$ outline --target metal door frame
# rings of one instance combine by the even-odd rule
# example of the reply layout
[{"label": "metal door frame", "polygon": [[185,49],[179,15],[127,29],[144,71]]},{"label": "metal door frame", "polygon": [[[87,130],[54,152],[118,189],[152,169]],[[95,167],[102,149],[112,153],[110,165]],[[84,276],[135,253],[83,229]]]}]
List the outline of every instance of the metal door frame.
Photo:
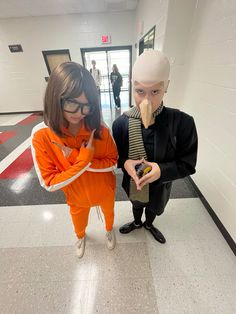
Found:
[{"label": "metal door frame", "polygon": [[[108,50],[109,51],[116,50],[129,50],[129,59],[130,63],[129,72],[129,107],[131,107],[131,93],[132,85],[131,87],[132,63],[132,45],[129,45],[125,46],[112,46],[106,47],[84,48],[80,48],[83,65],[85,68],[85,53],[88,52],[101,51],[105,51],[107,55]],[[110,96],[112,91],[110,89],[110,83],[109,86],[109,94]],[[111,103],[111,96],[110,97],[110,105]],[[107,63],[108,65],[108,61],[107,59]]]}]

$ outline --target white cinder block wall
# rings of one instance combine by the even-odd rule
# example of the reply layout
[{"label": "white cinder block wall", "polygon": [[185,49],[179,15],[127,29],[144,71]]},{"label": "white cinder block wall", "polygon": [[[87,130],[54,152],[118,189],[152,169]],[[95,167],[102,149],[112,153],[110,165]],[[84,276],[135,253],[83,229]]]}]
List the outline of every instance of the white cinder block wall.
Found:
[{"label": "white cinder block wall", "polygon": [[[196,0],[141,0],[138,5],[136,17],[136,36],[135,40],[137,43],[137,48],[140,39],[154,26],[156,26],[155,39],[155,49],[162,51],[169,57],[171,64],[171,70],[170,83],[168,92],[165,96],[164,100],[167,105],[171,107],[180,108],[183,100],[183,77],[184,65],[186,54],[186,47],[188,43],[189,34],[191,29],[192,20],[194,12]],[[138,55],[138,48],[135,54]]]},{"label": "white cinder block wall", "polygon": [[[168,4],[169,0],[139,0],[139,2],[136,10],[135,23],[135,30],[134,35],[135,33],[134,41],[136,45],[136,48],[134,52],[135,56],[133,62],[139,54],[139,40],[151,29],[156,25],[154,45],[154,49],[162,51],[165,37],[167,19],[168,15]],[[132,102],[134,101],[132,94]]]},{"label": "white cinder block wall", "polygon": [[137,48],[136,55],[138,55],[138,48],[139,40],[154,26],[156,26],[155,41],[155,46],[154,48],[158,50],[162,50],[165,37],[166,25],[167,18],[168,14],[168,4],[169,0],[140,0],[136,11],[135,34],[135,41],[137,44]]},{"label": "white cinder block wall", "polygon": [[168,106],[177,108],[181,107],[183,101],[184,85],[184,77],[185,63],[188,41],[192,25],[193,16],[195,11],[196,0],[169,0],[168,12],[168,16],[166,24],[166,29],[164,41],[163,46],[163,51],[169,58],[171,64],[171,68],[170,81],[168,92],[165,97],[165,102]]},{"label": "white cinder block wall", "polygon": [[198,0],[190,36],[190,41],[188,47],[188,55],[186,61],[186,86],[184,90],[185,94],[182,108],[194,116],[197,126],[199,137],[199,150],[197,172],[193,179],[211,206],[234,240],[236,241],[236,170],[235,162],[236,158],[236,1],[232,0],[223,1],[221,0]]},{"label": "white cinder block wall", "polygon": [[[158,1],[150,0],[146,1],[141,0],[137,9],[136,26],[138,31],[138,23],[143,22],[143,34],[156,24],[155,48],[165,52],[171,60],[171,83],[168,93],[165,97],[165,103],[172,107],[178,107],[194,116],[197,126],[199,137],[199,149],[197,171],[193,179],[233,239],[236,240],[236,168],[235,164],[236,156],[236,0],[178,0]],[[137,44],[142,35],[137,34],[136,40]]]},{"label": "white cinder block wall", "polygon": [[[69,49],[73,61],[82,62],[81,57],[80,48],[93,47],[101,47],[101,35],[106,34],[110,34],[112,38],[112,42],[111,46],[132,45],[134,36],[134,23],[135,11],[130,12],[86,14],[80,14],[57,16],[51,16],[13,19],[0,19],[0,69],[0,112],[11,112],[34,111],[42,109],[42,102],[46,85],[44,77],[49,75],[48,74],[41,50],[46,50]],[[21,44],[24,51],[23,53],[10,53],[8,46],[10,44]]]}]

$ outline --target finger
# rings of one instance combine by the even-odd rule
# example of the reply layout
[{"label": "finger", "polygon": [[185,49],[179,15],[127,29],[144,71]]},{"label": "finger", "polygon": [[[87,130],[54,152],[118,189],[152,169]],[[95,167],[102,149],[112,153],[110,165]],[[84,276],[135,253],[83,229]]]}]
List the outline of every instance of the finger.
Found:
[{"label": "finger", "polygon": [[146,175],[141,178],[140,177],[139,184],[141,186],[145,184],[150,182],[149,181],[152,177],[152,175],[148,174],[146,174]]},{"label": "finger", "polygon": [[72,152],[72,149],[68,147],[67,146],[65,150],[68,155]]},{"label": "finger", "polygon": [[92,146],[92,143],[94,138],[94,134],[96,130],[95,128],[94,130],[92,130],[89,140],[87,146]]},{"label": "finger", "polygon": [[136,187],[138,191],[141,191],[142,187],[138,184],[136,184]]},{"label": "finger", "polygon": [[139,178],[136,176],[134,176],[130,175],[132,179],[133,179],[136,186],[137,190],[141,190],[139,183]]},{"label": "finger", "polygon": [[139,178],[136,176],[134,176],[133,179],[136,185],[139,186]]},{"label": "finger", "polygon": [[[141,182],[140,183],[140,178],[136,183],[137,190],[141,190],[145,184]],[[142,184],[141,185],[141,183],[142,183]]]},{"label": "finger", "polygon": [[142,182],[140,179],[139,184],[139,185],[141,188],[141,189],[147,184],[151,183],[152,180],[149,178],[150,179],[146,178],[145,179],[143,178]]},{"label": "finger", "polygon": [[138,180],[139,181],[138,177],[132,174],[130,174],[131,178],[133,179],[136,184],[137,184]]},{"label": "finger", "polygon": [[134,167],[131,167],[129,170],[130,177],[131,176],[134,180],[135,182],[139,180],[138,176],[137,175],[136,171]]},{"label": "finger", "polygon": [[134,169],[133,165],[128,165],[130,166],[126,168],[126,170],[131,177],[132,177],[135,182],[139,180],[138,176],[137,176],[135,168]]},{"label": "finger", "polygon": [[140,190],[141,189],[147,184],[149,183],[147,181],[143,181],[145,182],[139,183]]},{"label": "finger", "polygon": [[147,165],[151,166],[151,163],[146,160],[143,160],[143,163]]},{"label": "finger", "polygon": [[144,183],[140,185],[140,190],[142,190],[142,188],[148,183]]}]

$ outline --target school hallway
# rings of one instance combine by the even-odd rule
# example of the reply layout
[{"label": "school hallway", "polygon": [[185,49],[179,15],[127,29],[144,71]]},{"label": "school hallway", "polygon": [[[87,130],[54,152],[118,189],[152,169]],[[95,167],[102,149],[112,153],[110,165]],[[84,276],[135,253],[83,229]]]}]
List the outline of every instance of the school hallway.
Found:
[{"label": "school hallway", "polygon": [[[0,314],[236,314],[236,0],[0,0]],[[78,141],[71,145],[61,140],[54,142],[54,134],[47,129],[35,133],[36,150],[43,152],[40,165],[44,179],[55,190],[81,174],[86,168],[80,167],[80,162],[92,156],[80,156],[75,165],[73,152],[69,157],[70,148],[81,148],[92,143],[80,134],[79,123],[81,116],[90,115],[88,119],[92,129],[98,129],[98,107],[102,110],[103,120],[110,129],[115,119],[136,104],[142,117],[143,126],[151,126],[145,131],[137,120],[132,127],[131,119],[117,123],[116,141],[121,157],[137,160],[147,154],[147,160],[157,161],[158,165],[153,164],[151,178],[161,180],[151,185],[162,188],[163,193],[159,194],[160,188],[151,193],[150,201],[154,194],[156,203],[151,209],[158,210],[158,206],[169,192],[171,179],[191,175],[173,182],[171,196],[163,214],[155,218],[154,225],[167,239],[165,244],[158,243],[144,226],[127,234],[121,234],[118,228],[133,220],[132,207],[122,187],[122,169],[114,169],[116,175],[115,221],[114,228],[117,242],[113,251],[107,248],[112,233],[106,234],[103,215],[95,207],[90,210],[84,256],[80,259],[75,254],[83,253],[83,241],[79,248],[74,231],[70,211],[62,191],[50,192],[41,187],[33,165],[30,143],[32,129],[43,121],[42,111],[46,102],[45,111],[55,127],[60,127],[63,118],[72,124],[71,136],[79,130]],[[67,188],[70,199],[76,198],[75,207],[86,198],[103,195],[93,176],[90,186],[87,185],[86,174]],[[91,172],[99,172],[100,163],[92,169],[97,157],[105,165],[102,171],[110,171],[116,160],[110,157],[111,165],[98,152],[103,151],[104,140],[96,146]],[[76,220],[79,235],[87,215],[77,215],[83,218]],[[162,100],[166,108],[163,109],[176,114],[157,117],[162,109]],[[111,138],[108,136],[112,149],[104,145],[104,154],[115,150]],[[114,184],[104,191],[109,201],[111,187],[114,193]],[[135,109],[127,115],[140,117]],[[49,178],[58,169],[64,173]],[[71,176],[70,163],[73,169],[81,169]],[[152,58],[152,52],[165,58]],[[80,73],[65,68],[80,68]],[[48,131],[49,137],[44,141],[44,134]],[[59,148],[62,141],[67,147]],[[102,102],[97,101],[97,91]],[[107,181],[106,173],[100,174]],[[53,158],[50,158],[50,150],[53,150]]]},{"label": "school hallway", "polygon": [[[126,235],[120,234],[118,229],[122,224],[132,221],[131,205],[121,187],[122,172],[117,168],[117,190],[115,208],[115,229],[117,244],[113,252],[106,249],[103,222],[98,216],[95,208],[91,209],[87,231],[87,239],[84,257],[80,259],[75,258],[75,248],[76,238],[74,234],[69,212],[62,192],[49,193],[40,187],[33,165],[30,149],[30,135],[32,127],[42,121],[42,116],[37,114],[9,114],[0,116],[0,140],[1,144],[0,157],[0,186],[1,192],[0,225],[0,301],[2,314],[69,313],[79,314],[110,313],[170,314],[174,313],[217,313],[232,314],[236,312],[236,267],[235,256],[200,200],[188,178],[174,182],[172,194],[164,214],[155,220],[155,224],[165,235],[167,242],[163,245],[159,243],[143,228]],[[110,127],[114,118],[121,113],[115,110],[111,111],[104,107],[104,119]],[[122,107],[121,112],[128,109],[128,105]]]}]

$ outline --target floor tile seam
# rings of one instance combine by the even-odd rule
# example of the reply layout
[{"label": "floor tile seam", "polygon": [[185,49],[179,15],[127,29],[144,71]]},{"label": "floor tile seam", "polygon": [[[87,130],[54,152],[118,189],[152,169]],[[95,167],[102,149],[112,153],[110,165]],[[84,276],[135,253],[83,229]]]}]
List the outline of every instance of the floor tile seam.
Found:
[{"label": "floor tile seam", "polygon": [[[193,277],[202,278],[206,278],[207,275],[216,277],[216,272],[214,271],[206,272],[208,271],[204,272],[201,271],[200,273],[191,271],[190,271],[186,273],[184,275],[187,279],[189,276]],[[179,277],[183,278],[183,275],[184,274],[179,275],[174,275],[179,272],[175,271],[165,271],[165,274],[159,273],[158,272],[158,277],[161,278],[166,278],[167,276],[170,277],[170,276],[175,278]],[[223,277],[229,278],[227,277],[235,278],[236,280],[236,275],[229,273],[222,273],[221,272],[220,277],[224,278]],[[152,274],[156,277],[155,271],[152,266]]]},{"label": "floor tile seam", "polygon": [[[18,207],[28,207],[35,206],[39,207],[52,206],[64,206],[62,205],[68,206],[67,203],[53,203],[55,204],[47,203],[49,204],[46,203],[42,204],[32,204],[22,205],[18,205],[0,206],[0,211],[1,209],[1,208]],[[129,200],[121,200],[117,201],[116,199],[115,204],[117,203],[124,202],[129,202]],[[97,207],[93,206],[92,205],[91,209],[94,208],[94,209]]]},{"label": "floor tile seam", "polygon": [[170,200],[185,199],[199,199],[199,197],[197,196],[189,196],[191,197],[186,196],[183,196],[179,197],[170,197]]},{"label": "floor tile seam", "polygon": [[[113,277],[111,276],[101,276],[100,278],[96,279],[90,279],[92,278],[86,279],[72,279],[74,278],[58,280],[48,279],[48,278],[44,280],[40,279],[41,280],[19,280],[19,281],[14,279],[12,280],[0,280],[0,284],[4,284],[4,285],[8,284],[12,285],[16,283],[16,284],[39,283],[46,283],[53,282],[51,283],[62,282],[102,282],[100,281],[104,279],[101,277]],[[151,272],[144,276],[145,275],[139,276],[116,276],[116,275],[111,279],[118,282],[121,278],[127,280],[133,278],[131,279],[140,280],[152,280],[155,287],[155,282]],[[192,275],[190,280],[194,279],[198,279],[200,278],[204,279],[207,277],[196,275]],[[162,280],[165,279],[170,279],[171,276],[163,276],[159,278]],[[178,279],[179,278],[183,279],[183,276],[179,275],[175,276],[171,278]],[[234,277],[227,276],[221,276],[222,278],[220,279],[227,279],[223,277],[226,277],[235,278]],[[212,282],[209,284],[212,285]],[[79,265],[79,260],[78,263]]]},{"label": "floor tile seam", "polygon": [[[10,208],[17,208],[37,206],[37,207],[54,206],[67,206],[67,204],[65,203],[45,203],[41,204],[35,204],[17,205],[11,205],[5,206],[7,205],[0,206],[0,211],[3,207],[3,209]],[[171,202],[175,201],[180,202],[180,200],[186,200],[186,198],[182,198],[178,199],[170,199]],[[124,202],[129,202],[129,200],[116,200],[115,203],[116,204]],[[188,200],[195,200],[200,198],[188,198]],[[91,209],[94,208],[96,207],[91,207]],[[200,205],[202,204],[200,203],[199,203]],[[179,209],[174,209],[177,210]],[[180,208],[179,210],[181,210]],[[66,211],[66,208],[65,209]]]},{"label": "floor tile seam", "polygon": [[[0,247],[0,251],[3,250],[9,250],[26,249],[35,249],[44,248],[48,249],[53,248],[65,248],[65,247],[69,248],[73,248],[76,243],[77,240],[75,238],[75,244],[69,245],[60,245],[38,246],[25,246],[7,247]],[[117,241],[117,245],[125,245],[130,244],[134,245],[138,243],[139,244],[146,244],[146,242],[145,241],[127,242],[121,242]],[[86,247],[94,247],[101,246],[106,248],[106,244],[104,240],[104,244],[102,243],[96,243],[98,244],[90,243],[86,243]],[[109,250],[108,252],[110,252]]]},{"label": "floor tile seam", "polygon": [[9,281],[0,281],[0,285],[2,284],[6,285],[10,285],[23,284],[21,285],[28,284],[38,284],[51,283],[74,282],[86,282],[101,281],[98,279],[94,280],[90,279],[79,279],[61,280],[50,280],[47,279],[43,280],[28,280],[24,281],[20,280],[19,281],[15,280]]},{"label": "floor tile seam", "polygon": [[193,199],[194,200],[199,199],[199,204],[202,204],[199,197],[186,197],[188,198],[182,197],[184,198],[172,198],[168,201],[179,201],[183,199],[184,200],[185,200],[188,199],[186,200]]},{"label": "floor tile seam", "polygon": [[[9,250],[26,249],[44,249],[55,248],[62,247],[60,248],[70,247],[74,247],[73,243],[72,245],[49,245],[25,246],[18,246],[4,247],[0,247],[0,251],[3,250]],[[104,244],[99,243],[97,244],[86,244],[86,247],[90,248],[95,247],[105,247],[106,249],[106,244],[104,241]],[[128,245],[132,243],[139,244],[143,242],[125,242],[127,243],[121,242],[117,242],[117,245],[123,244]],[[76,244],[76,241],[75,242]]]},{"label": "floor tile seam", "polygon": [[[235,275],[229,274],[220,274],[218,277],[218,278],[223,279],[233,278],[233,279],[235,278],[236,280],[236,273]],[[196,278],[201,278],[205,280],[206,278],[206,274],[198,274],[200,275],[193,273],[195,274],[191,274],[191,279]],[[176,274],[178,275],[171,276],[171,278],[178,278],[183,279],[183,275],[182,274],[180,275]],[[167,272],[166,275],[160,275],[159,277],[163,279],[164,278],[170,278],[169,274]],[[209,274],[216,277],[214,273]],[[186,276],[186,278],[187,278],[189,279],[190,278]]]},{"label": "floor tile seam", "polygon": [[[114,274],[114,276],[108,273],[108,275],[104,272],[105,274],[96,279],[89,278],[83,279],[72,278],[68,279],[51,279],[47,277],[48,278],[37,280],[20,280],[13,278],[15,279],[9,280],[0,280],[0,284],[13,284],[17,283],[20,284],[31,283],[35,283],[56,282],[81,282],[79,281],[86,282],[100,282],[105,278],[113,278],[111,279],[115,281],[119,281],[122,279],[127,280],[131,279],[142,280],[152,280],[151,272],[147,273],[147,275],[137,276],[127,276]],[[79,260],[77,264],[79,264]],[[70,272],[73,273],[73,272],[74,271]]]},{"label": "floor tile seam", "polygon": [[[0,209],[2,207],[11,207],[16,206],[14,207],[29,206],[35,206],[42,205],[40,206],[55,205],[66,205],[66,201],[65,203],[47,203],[43,201],[42,201],[39,203],[32,202],[27,199],[25,203],[26,204],[19,204],[15,201],[14,200],[13,204],[5,205],[0,205]],[[199,198],[186,198],[182,197],[179,199],[183,200],[195,200]],[[116,202],[126,202],[129,200],[125,199],[117,199]],[[31,179],[33,180],[37,180],[39,179],[35,176],[31,176]],[[178,199],[176,199],[170,198],[170,202],[172,200],[177,201]],[[3,179],[9,181],[14,179]],[[39,193],[39,198],[43,197],[40,194]],[[64,197],[63,195],[59,197]],[[3,169],[2,173],[4,171]],[[41,192],[44,193],[44,192],[45,191]]]}]

